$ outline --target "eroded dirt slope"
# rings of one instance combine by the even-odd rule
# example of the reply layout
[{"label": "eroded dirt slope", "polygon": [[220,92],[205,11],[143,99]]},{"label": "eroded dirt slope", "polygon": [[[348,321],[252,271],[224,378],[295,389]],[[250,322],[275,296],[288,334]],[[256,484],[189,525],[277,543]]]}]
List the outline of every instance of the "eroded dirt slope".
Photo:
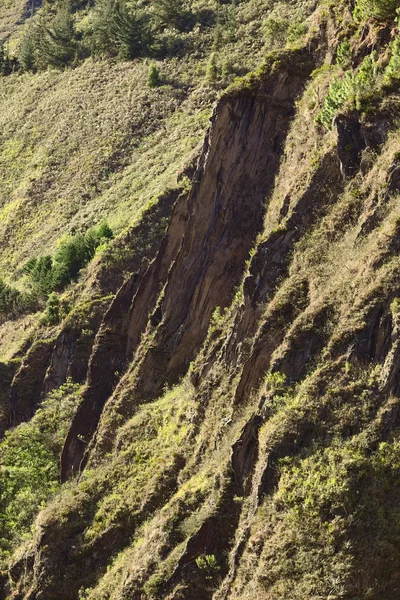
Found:
[{"label": "eroded dirt slope", "polygon": [[[328,91],[330,71],[344,30],[352,25],[350,8],[345,6],[340,20],[333,9],[320,11],[305,45],[271,55],[260,70],[226,92],[216,105],[190,187],[173,191],[163,199],[170,212],[168,224],[146,259],[135,262],[132,275],[113,296],[91,308],[91,338],[76,357],[76,330],[64,323],[56,339],[49,337],[30,347],[23,361],[38,361],[34,384],[38,395],[64,382],[69,374],[85,386],[61,456],[61,477],[66,483],[38,516],[32,538],[13,556],[2,595],[23,600],[132,599],[286,600],[357,598],[396,600],[400,594],[398,549],[400,542],[399,514],[400,422],[399,397],[399,174],[398,93],[388,85],[369,107],[344,105],[329,129],[318,122],[319,98]],[[371,23],[352,49],[353,71],[378,47],[383,66],[394,30]],[[12,416],[20,381],[30,372],[23,364],[15,375],[9,403]]]}]

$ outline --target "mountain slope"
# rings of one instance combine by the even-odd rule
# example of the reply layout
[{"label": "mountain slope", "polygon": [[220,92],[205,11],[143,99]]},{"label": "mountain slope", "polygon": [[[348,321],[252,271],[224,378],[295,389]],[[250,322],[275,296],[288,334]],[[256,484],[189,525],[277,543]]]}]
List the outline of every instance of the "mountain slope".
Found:
[{"label": "mountain slope", "polygon": [[[11,518],[30,491],[27,482],[17,483],[1,513],[10,533],[4,540],[4,598],[37,600],[164,599],[377,599],[396,600],[399,596],[399,386],[398,382],[399,256],[399,210],[398,29],[394,19],[396,4],[371,2],[319,4],[308,21],[308,36],[268,55],[259,70],[235,81],[217,100],[198,160],[186,167],[184,179],[141,213],[137,221],[99,254],[80,281],[68,291],[76,305],[58,325],[37,324],[35,333],[4,367],[3,427],[15,426],[0,447],[4,470],[16,483],[22,458],[9,448],[22,447],[24,460],[32,461],[31,439],[51,455],[52,468],[61,457],[61,487],[52,476],[42,475],[48,486],[46,507],[33,506],[24,522],[25,541],[13,529]],[[71,411],[57,428],[53,423],[54,398]],[[46,462],[31,466],[33,473],[45,473]],[[52,399],[36,410],[46,393]],[[60,453],[59,438],[66,437]]]}]

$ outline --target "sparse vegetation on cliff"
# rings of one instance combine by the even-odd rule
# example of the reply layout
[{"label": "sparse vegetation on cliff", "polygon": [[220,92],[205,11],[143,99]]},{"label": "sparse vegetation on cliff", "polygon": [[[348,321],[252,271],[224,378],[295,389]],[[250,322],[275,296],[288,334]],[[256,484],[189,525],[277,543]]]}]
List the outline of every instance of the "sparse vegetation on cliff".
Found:
[{"label": "sparse vegetation on cliff", "polygon": [[[0,94],[0,266],[4,275],[0,283],[0,426],[5,435],[0,442],[0,598],[59,600],[267,600],[342,599],[399,600],[399,381],[400,168],[399,105],[399,3],[394,0],[296,0],[188,1],[48,0],[27,6],[12,0],[0,13],[0,33],[6,31],[0,66],[2,87]],[[43,313],[22,316],[28,306]]]},{"label": "sparse vegetation on cliff", "polygon": [[48,396],[29,423],[25,423],[7,433],[0,443],[0,487],[1,491],[0,512],[1,535],[0,540],[0,561],[4,567],[12,549],[29,536],[35,518],[40,509],[44,507],[47,501],[59,488],[58,464],[63,442],[79,398],[79,386],[67,382]]}]

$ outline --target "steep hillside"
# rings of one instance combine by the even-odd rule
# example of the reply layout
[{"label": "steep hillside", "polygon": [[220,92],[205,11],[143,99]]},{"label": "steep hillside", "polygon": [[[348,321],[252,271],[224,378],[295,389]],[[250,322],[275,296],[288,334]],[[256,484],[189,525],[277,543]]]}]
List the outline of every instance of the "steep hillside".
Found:
[{"label": "steep hillside", "polygon": [[[17,600],[246,600],[398,600],[400,596],[400,451],[399,360],[400,270],[399,1],[244,2],[228,5],[235,18],[235,36],[219,47],[220,20],[180,33],[195,37],[198,55],[155,58],[166,85],[151,84],[148,56],[132,60],[78,56],[76,63],[62,70],[17,71],[2,78],[2,242],[0,263],[10,287],[31,300],[11,314],[2,309],[0,416],[0,522],[1,598]],[[68,249],[79,243],[94,250],[67,283],[44,286],[44,275],[53,277]],[[254,68],[240,79],[221,70],[230,51],[238,71]],[[74,14],[77,22],[91,14],[92,7],[81,3]],[[222,7],[192,3],[187,11],[218,11]]]}]

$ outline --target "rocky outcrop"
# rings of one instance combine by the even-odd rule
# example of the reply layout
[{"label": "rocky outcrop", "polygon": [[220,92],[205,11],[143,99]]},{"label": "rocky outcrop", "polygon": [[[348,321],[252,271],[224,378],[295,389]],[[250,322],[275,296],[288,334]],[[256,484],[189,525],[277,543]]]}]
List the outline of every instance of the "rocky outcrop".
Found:
[{"label": "rocky outcrop", "polygon": [[7,427],[13,427],[30,419],[35,412],[42,399],[43,383],[47,369],[50,363],[55,341],[53,337],[48,339],[38,340],[32,345],[23,361],[12,382],[9,401],[10,407]]},{"label": "rocky outcrop", "polygon": [[[133,298],[127,332],[126,357],[133,361],[124,380],[124,389],[117,388],[106,409],[107,432],[97,429],[96,452],[106,452],[110,446],[111,419],[122,413],[126,419],[134,410],[135,404],[156,397],[166,383],[173,384],[184,374],[199,350],[206,336],[211,316],[217,305],[223,310],[231,301],[235,287],[242,277],[246,259],[261,227],[265,201],[273,185],[279,166],[284,143],[295,108],[295,100],[316,63],[317,53],[308,48],[293,52],[293,60],[276,61],[276,66],[257,83],[251,93],[232,92],[224,96],[215,109],[189,197],[180,200],[174,209],[166,236],[156,258],[143,277]],[[63,473],[76,471],[81,463],[85,449],[75,441],[83,434],[76,418],[63,453]],[[91,422],[90,431],[94,433],[104,402],[104,393],[99,399],[86,401],[91,417],[86,414],[85,423]],[[141,336],[146,332],[151,346],[140,345]],[[127,380],[132,381],[128,394],[125,384]]]},{"label": "rocky outcrop", "polygon": [[[316,126],[309,93],[319,72],[312,78],[302,108],[309,120],[296,132],[296,100],[323,55],[313,40],[308,47],[270,56],[264,69],[227,92],[216,106],[197,168],[185,171],[193,180],[189,193],[176,194],[167,228],[152,262],[134,269],[109,305],[96,334],[81,403],[70,427],[61,459],[61,480],[80,475],[38,525],[33,556],[26,553],[30,584],[21,584],[21,599],[75,600],[81,589],[93,585],[88,597],[187,599],[292,598],[346,596],[390,597],[398,579],[396,522],[383,518],[384,527],[367,525],[394,506],[398,499],[398,453],[400,353],[398,311],[399,238],[398,216],[391,194],[397,190],[396,153],[388,152],[385,190],[374,188],[374,171],[364,186],[363,151],[385,143],[385,117],[365,125],[357,114],[341,115],[336,120],[337,136]],[[47,379],[50,386],[63,380],[71,366],[74,340],[66,329],[56,342]],[[167,457],[153,448],[164,440],[178,439],[178,447]],[[144,479],[151,480],[155,460],[162,467],[148,494],[141,494]],[[363,566],[360,549],[366,548],[372,561],[380,553],[378,568]],[[190,376],[171,393],[162,391],[185,377],[193,360]],[[16,580],[23,581],[21,560],[11,568]],[[381,212],[363,228],[371,212],[379,203]],[[291,145],[304,143],[306,150],[292,153]],[[335,563],[344,582],[330,575]],[[140,439],[142,427],[153,441]],[[109,520],[106,511],[115,504],[116,511]],[[386,506],[383,494],[390,494],[390,507]],[[389,213],[388,225],[377,231]]]},{"label": "rocky outcrop", "polygon": [[352,117],[345,115],[338,115],[334,120],[334,125],[336,128],[338,136],[338,142],[337,151],[343,177],[353,177],[359,168],[361,163],[362,151],[365,147],[365,142],[361,133],[361,124],[356,116]]},{"label": "rocky outcrop", "polygon": [[94,340],[108,305],[111,300],[110,296],[104,299],[96,300],[86,305],[81,306],[68,317],[55,341],[50,364],[46,373],[43,386],[43,395],[47,394],[52,390],[61,386],[69,377],[75,383],[84,383],[87,374],[89,359],[92,353]]},{"label": "rocky outcrop", "polygon": [[248,495],[251,481],[250,477],[255,466],[258,455],[258,434],[260,426],[262,422],[260,415],[255,414],[249,420],[243,429],[239,438],[232,447],[232,468],[234,475],[234,481],[241,491],[242,495]]}]

